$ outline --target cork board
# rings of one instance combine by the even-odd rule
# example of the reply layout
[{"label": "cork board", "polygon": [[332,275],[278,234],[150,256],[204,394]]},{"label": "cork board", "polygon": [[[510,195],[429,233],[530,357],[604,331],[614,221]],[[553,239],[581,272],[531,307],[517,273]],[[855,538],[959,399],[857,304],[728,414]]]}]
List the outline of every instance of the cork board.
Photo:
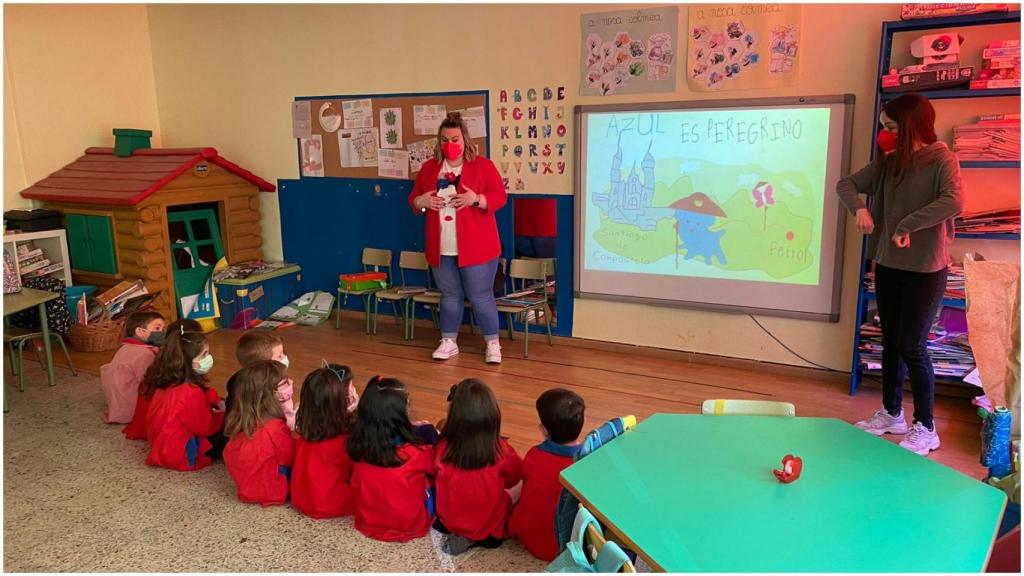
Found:
[{"label": "cork board", "polygon": [[[410,94],[295,97],[296,102],[309,101],[311,135],[320,136],[324,177],[379,179],[401,179],[379,174],[379,166],[346,167],[342,165],[339,134],[346,130],[344,116],[344,106],[346,102],[370,100],[371,106],[370,120],[379,137],[378,144],[384,149],[385,135],[380,133],[381,123],[380,110],[388,108],[401,108],[401,150],[409,150],[410,143],[435,140],[440,121],[434,124],[430,134],[416,134],[414,106],[444,105],[447,112],[482,106],[484,114],[484,137],[473,139],[478,155],[489,157],[489,103],[487,90],[476,91]],[[299,173],[303,178],[316,176],[307,175],[303,170],[302,141],[298,140]],[[414,180],[418,172],[409,167],[409,180]],[[328,121],[321,123],[321,110],[327,105],[324,114]],[[331,123],[332,112],[339,116]]]}]

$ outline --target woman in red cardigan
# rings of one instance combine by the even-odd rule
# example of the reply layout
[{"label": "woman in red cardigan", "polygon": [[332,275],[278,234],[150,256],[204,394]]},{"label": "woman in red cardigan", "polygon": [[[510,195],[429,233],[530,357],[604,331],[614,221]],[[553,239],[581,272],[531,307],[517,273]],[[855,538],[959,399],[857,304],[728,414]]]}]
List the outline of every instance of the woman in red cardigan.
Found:
[{"label": "woman in red cardigan", "polygon": [[507,197],[503,182],[494,164],[488,159],[477,155],[473,149],[468,129],[458,112],[448,113],[438,130],[438,147],[434,157],[422,166],[409,199],[412,209],[427,215],[425,253],[442,296],[440,305],[441,343],[432,355],[434,359],[446,360],[458,354],[457,338],[463,315],[465,298],[470,299],[474,315],[483,332],[486,345],[485,361],[489,363],[501,363],[498,324],[498,314],[493,291],[493,285],[501,249],[494,213],[505,205]]}]

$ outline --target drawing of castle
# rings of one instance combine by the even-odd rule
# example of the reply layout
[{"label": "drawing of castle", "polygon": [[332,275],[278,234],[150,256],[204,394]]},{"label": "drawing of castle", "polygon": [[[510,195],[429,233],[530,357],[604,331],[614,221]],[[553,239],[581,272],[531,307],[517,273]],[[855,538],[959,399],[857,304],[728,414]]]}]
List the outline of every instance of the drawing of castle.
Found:
[{"label": "drawing of castle", "polygon": [[638,226],[641,230],[655,230],[658,219],[666,217],[665,210],[652,208],[655,184],[654,168],[655,160],[651,153],[651,142],[641,164],[643,175],[643,182],[637,173],[635,163],[626,180],[622,180],[621,171],[622,153],[620,140],[610,168],[610,191],[594,195],[593,202],[604,211],[613,222]]}]

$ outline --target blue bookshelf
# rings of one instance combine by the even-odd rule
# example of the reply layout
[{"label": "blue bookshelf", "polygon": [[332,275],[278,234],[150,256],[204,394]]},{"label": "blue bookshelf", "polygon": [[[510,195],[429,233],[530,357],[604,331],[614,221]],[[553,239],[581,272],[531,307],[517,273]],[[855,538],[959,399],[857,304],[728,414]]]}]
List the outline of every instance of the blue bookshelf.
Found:
[{"label": "blue bookshelf", "polygon": [[[874,118],[878,117],[884,104],[908,92],[881,92],[881,77],[888,72],[891,63],[893,36],[897,33],[914,32],[985,25],[1020,23],[1021,11],[997,12],[962,16],[883,22],[881,32]],[[858,306],[855,326],[849,394],[855,396],[864,370],[860,367],[860,326],[864,322],[867,311],[867,303],[875,298],[875,293],[865,291],[863,282],[859,288]],[[965,87],[919,91],[918,93],[934,100],[1004,97],[1020,98],[1021,88],[971,90]],[[1020,169],[1020,161],[964,161],[960,163],[962,169]],[[985,240],[1020,241],[1020,234],[964,234],[956,234],[956,238]],[[869,261],[865,256],[866,238],[862,244],[860,277],[863,278],[868,269]],[[942,305],[963,308],[967,303],[961,299],[944,299]],[[870,142],[874,143],[879,128],[876,122]],[[874,145],[870,156],[874,158]],[[1019,102],[1014,104],[1014,108],[1019,107]]]}]

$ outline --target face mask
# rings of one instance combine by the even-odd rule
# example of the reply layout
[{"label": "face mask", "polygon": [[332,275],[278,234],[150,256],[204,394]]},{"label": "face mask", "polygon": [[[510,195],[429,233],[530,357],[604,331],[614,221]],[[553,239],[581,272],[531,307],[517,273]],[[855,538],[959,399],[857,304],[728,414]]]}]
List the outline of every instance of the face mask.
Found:
[{"label": "face mask", "polygon": [[290,367],[289,366],[289,359],[286,355],[282,355],[282,357],[276,361],[280,363],[286,368]]},{"label": "face mask", "polygon": [[199,361],[199,365],[195,369],[198,374],[204,375],[208,373],[212,368],[214,363],[214,359],[212,354],[208,354]]},{"label": "face mask", "polygon": [[154,346],[161,346],[165,339],[165,332],[161,331],[152,331],[147,338],[146,342]]},{"label": "face mask", "polygon": [[896,133],[883,129],[877,134],[876,143],[881,150],[886,153],[894,151],[897,146],[898,136]]},{"label": "face mask", "polygon": [[441,144],[441,149],[445,157],[449,160],[454,160],[462,156],[462,144],[460,143],[446,142]]}]

